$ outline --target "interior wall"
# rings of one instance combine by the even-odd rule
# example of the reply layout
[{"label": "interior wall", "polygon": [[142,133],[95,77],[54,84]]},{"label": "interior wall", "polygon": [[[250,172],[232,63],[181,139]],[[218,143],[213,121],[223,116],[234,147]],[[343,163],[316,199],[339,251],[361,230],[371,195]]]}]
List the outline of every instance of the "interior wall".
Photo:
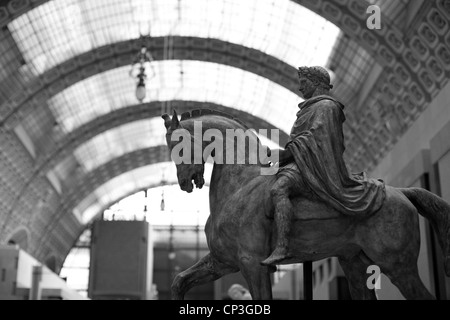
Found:
[{"label": "interior wall", "polygon": [[[387,184],[398,187],[420,187],[428,189],[442,197],[446,201],[450,202],[450,89],[450,84],[447,84],[407,133],[399,141],[394,148],[381,162],[375,170],[371,172],[371,176],[383,179]],[[434,240],[428,222],[420,217],[421,235],[422,242],[419,263],[420,275],[427,288],[440,299],[450,299],[450,279],[444,275],[442,253],[435,239]],[[424,177],[429,177],[428,185],[424,185]]]},{"label": "interior wall", "polygon": [[423,150],[430,149],[431,140],[450,122],[450,81],[441,91],[429,106],[418,119],[415,123],[398,142],[395,146],[371,173],[371,176],[382,179],[390,184],[409,163],[413,158]]}]

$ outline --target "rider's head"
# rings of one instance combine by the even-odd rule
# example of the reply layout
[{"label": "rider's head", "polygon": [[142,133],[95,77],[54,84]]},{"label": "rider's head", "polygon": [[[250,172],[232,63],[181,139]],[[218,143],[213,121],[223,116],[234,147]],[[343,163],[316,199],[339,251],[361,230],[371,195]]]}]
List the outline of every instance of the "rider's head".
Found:
[{"label": "rider's head", "polygon": [[333,87],[330,83],[330,76],[327,70],[321,67],[318,66],[314,67],[300,67],[298,73],[299,77],[300,85],[299,91],[302,93],[304,98],[308,99],[318,94],[327,94]]}]

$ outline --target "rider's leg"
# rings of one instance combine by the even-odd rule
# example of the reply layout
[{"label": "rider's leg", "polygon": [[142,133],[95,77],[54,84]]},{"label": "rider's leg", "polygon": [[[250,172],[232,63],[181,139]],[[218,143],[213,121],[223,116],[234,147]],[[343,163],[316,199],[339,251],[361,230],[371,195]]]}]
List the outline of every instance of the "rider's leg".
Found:
[{"label": "rider's leg", "polygon": [[281,262],[289,258],[288,252],[289,236],[292,217],[293,206],[289,198],[291,192],[292,184],[291,180],[289,178],[281,176],[271,188],[271,196],[275,209],[275,222],[277,230],[277,241],[275,249],[271,256],[262,262],[263,265],[273,265]]}]

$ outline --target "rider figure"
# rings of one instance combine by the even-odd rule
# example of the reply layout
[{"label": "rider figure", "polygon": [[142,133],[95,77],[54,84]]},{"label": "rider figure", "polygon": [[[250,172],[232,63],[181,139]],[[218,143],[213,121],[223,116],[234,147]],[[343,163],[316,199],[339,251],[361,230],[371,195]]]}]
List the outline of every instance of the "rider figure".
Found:
[{"label": "rider figure", "polygon": [[299,105],[300,110],[291,132],[290,139],[285,149],[279,151],[280,170],[277,175],[277,179],[271,190],[271,196],[275,209],[275,221],[277,233],[276,247],[272,254],[261,263],[268,266],[278,264],[291,258],[288,247],[292,221],[293,209],[290,197],[303,193],[314,196],[344,214],[348,215],[361,216],[372,213],[380,208],[385,197],[384,185],[381,181],[369,180],[362,174],[351,177],[348,172],[343,158],[344,148],[343,124],[345,121],[344,106],[329,95],[332,88],[329,74],[323,67],[300,67],[299,71],[300,91],[304,97],[305,101]]}]

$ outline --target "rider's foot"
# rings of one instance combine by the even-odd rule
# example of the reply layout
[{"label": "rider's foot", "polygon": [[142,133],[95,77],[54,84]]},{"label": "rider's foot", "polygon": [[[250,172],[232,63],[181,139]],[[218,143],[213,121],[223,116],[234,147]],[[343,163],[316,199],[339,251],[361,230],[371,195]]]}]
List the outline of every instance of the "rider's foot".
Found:
[{"label": "rider's foot", "polygon": [[284,261],[292,258],[293,257],[287,254],[287,249],[285,248],[277,248],[267,259],[261,262],[261,265],[266,266],[275,266],[273,265],[279,264]]}]

